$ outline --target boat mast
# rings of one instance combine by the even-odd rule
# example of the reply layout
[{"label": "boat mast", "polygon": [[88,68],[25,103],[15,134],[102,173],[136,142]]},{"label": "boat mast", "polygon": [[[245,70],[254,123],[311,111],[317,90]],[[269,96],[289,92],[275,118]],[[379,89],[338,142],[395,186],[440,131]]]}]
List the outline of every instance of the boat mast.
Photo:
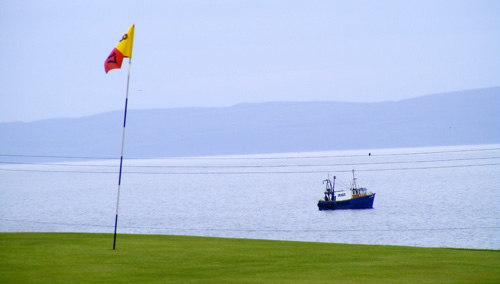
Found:
[{"label": "boat mast", "polygon": [[357,188],[355,175],[354,171],[355,172],[354,168],[352,171],[353,175],[353,189],[356,189]]},{"label": "boat mast", "polygon": [[335,189],[335,184],[336,176],[333,177],[332,193],[332,199],[334,195],[335,197],[335,192],[334,187]]},{"label": "boat mast", "polygon": [[326,183],[325,196],[325,201],[334,201],[335,197],[335,191],[334,189],[335,185],[335,181],[336,177],[334,175],[333,180],[333,184],[332,182],[329,178],[324,180],[323,183]]}]

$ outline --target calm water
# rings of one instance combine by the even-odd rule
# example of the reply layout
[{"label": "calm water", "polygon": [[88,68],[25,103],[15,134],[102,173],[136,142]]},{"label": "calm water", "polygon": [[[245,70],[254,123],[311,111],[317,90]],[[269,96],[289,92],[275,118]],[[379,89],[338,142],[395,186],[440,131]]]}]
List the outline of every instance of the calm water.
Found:
[{"label": "calm water", "polygon": [[[122,182],[118,229],[118,233],[167,234],[344,243],[406,245],[411,246],[477,248],[500,249],[500,145],[469,146],[299,153],[201,158],[126,160]],[[7,232],[39,231],[44,232],[113,232],[117,195],[118,161],[92,161],[86,162],[43,164],[1,164],[0,169],[0,231]],[[321,180],[337,175],[337,189],[349,188],[352,176],[351,169],[356,169],[357,183],[376,193],[374,208],[365,210],[319,211],[316,202],[323,196],[324,186]]]}]

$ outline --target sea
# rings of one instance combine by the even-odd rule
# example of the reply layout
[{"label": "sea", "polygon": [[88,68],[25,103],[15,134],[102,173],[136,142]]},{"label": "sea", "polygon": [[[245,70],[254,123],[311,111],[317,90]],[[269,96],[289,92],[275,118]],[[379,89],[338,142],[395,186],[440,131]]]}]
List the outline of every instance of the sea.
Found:
[{"label": "sea", "polygon": [[[10,162],[8,154],[0,157],[0,232],[72,232],[113,233],[118,212],[117,240],[121,234],[181,235],[313,242],[483,249],[500,249],[500,144],[431,147],[288,153],[246,155],[145,159],[127,159],[126,149],[119,188],[119,159],[95,159],[80,161],[24,162]],[[348,190],[353,180],[353,169],[357,185],[376,193],[373,209],[318,211],[317,202],[324,196],[325,180],[336,178],[336,190]]]}]

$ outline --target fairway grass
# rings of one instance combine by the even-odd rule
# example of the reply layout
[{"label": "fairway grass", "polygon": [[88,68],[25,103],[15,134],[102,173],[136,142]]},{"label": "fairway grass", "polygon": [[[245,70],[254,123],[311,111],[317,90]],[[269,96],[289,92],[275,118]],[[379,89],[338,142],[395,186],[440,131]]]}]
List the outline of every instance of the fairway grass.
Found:
[{"label": "fairway grass", "polygon": [[66,233],[0,233],[0,283],[500,283],[500,250],[480,250],[337,244],[279,241],[199,237],[144,235],[118,235],[116,251],[112,250],[113,236],[108,234]]}]

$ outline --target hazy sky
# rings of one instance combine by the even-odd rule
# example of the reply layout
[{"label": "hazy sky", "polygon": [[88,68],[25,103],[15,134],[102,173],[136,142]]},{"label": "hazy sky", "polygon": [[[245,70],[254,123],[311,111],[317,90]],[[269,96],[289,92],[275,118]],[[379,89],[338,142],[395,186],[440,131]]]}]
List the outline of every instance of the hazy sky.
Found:
[{"label": "hazy sky", "polygon": [[132,23],[136,23],[130,89],[129,108],[156,108],[230,106],[238,103],[274,101],[333,101],[372,102],[402,99],[435,93],[496,86],[500,86],[500,1],[402,1],[275,1],[271,0],[257,1],[102,1],[45,1],[1,0],[0,8],[0,121],[25,121],[61,117],[76,117],[123,109],[126,85],[128,58],[121,69],[104,73],[104,60]]}]

